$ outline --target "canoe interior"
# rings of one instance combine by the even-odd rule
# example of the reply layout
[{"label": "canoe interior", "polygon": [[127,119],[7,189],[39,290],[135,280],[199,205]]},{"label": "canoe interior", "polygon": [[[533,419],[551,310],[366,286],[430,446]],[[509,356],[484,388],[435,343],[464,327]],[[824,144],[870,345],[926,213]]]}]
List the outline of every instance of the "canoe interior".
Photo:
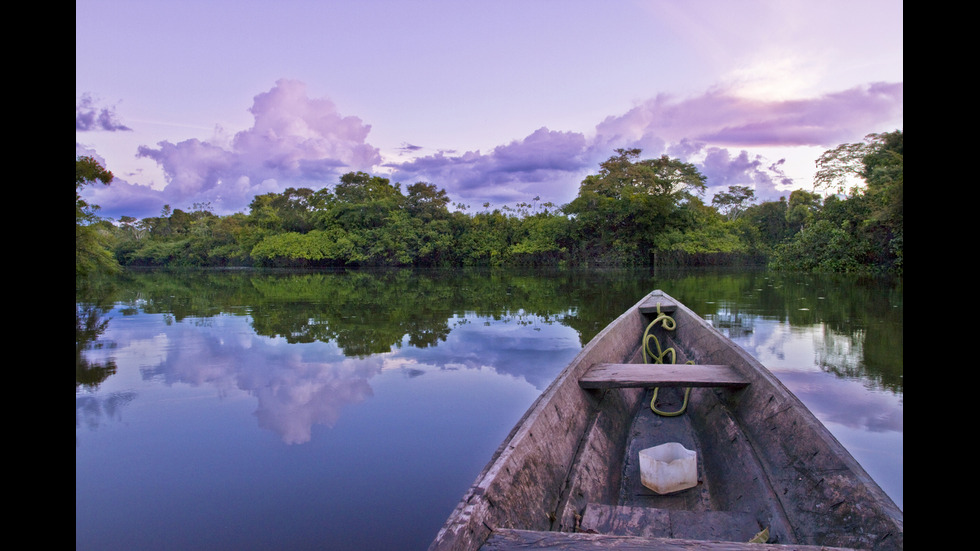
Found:
[{"label": "canoe interior", "polygon": [[[498,449],[441,530],[429,550],[481,548],[495,531],[558,532],[625,537],[746,542],[765,528],[769,533],[769,542],[851,548],[902,549],[903,543],[902,513],[813,415],[764,367],[686,307],[656,290],[612,323],[593,339],[532,405]],[[674,331],[653,330],[663,347],[676,349],[676,362],[730,366],[748,385],[692,388],[685,413],[672,417],[658,416],[650,410],[652,388],[581,388],[578,382],[592,366],[604,363],[643,363],[640,342],[644,330],[657,314],[656,301],[677,321]],[[660,496],[640,484],[638,450],[668,442],[677,442],[698,452],[698,484],[694,488]],[[657,391],[657,409],[675,412],[683,401],[683,388],[662,388]]]}]

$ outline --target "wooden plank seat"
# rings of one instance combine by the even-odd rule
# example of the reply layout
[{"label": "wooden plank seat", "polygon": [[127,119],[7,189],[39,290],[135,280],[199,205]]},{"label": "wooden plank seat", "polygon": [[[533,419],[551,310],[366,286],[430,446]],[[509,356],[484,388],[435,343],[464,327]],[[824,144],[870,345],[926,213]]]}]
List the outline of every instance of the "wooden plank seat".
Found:
[{"label": "wooden plank seat", "polygon": [[600,363],[591,367],[579,380],[580,387],[586,389],[681,387],[720,387],[741,388],[748,385],[749,381],[728,365],[652,364],[634,364]]},{"label": "wooden plank seat", "polygon": [[658,312],[658,303],[660,308],[659,313],[671,313],[677,310],[677,304],[672,300],[663,297],[655,296],[651,296],[646,299],[638,308],[641,313],[649,315],[656,315]]}]

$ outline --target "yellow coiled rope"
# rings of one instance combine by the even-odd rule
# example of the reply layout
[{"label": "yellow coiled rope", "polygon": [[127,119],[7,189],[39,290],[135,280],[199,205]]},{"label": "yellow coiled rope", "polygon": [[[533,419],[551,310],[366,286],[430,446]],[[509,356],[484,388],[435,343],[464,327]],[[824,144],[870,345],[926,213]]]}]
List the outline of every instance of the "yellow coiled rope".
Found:
[{"label": "yellow coiled rope", "polygon": [[[658,339],[650,332],[659,322],[665,330],[671,331],[676,328],[675,320],[661,311],[659,302],[657,308],[657,317],[649,324],[644,332],[642,343],[644,362],[660,364],[668,363],[672,364],[676,362],[676,351],[672,348],[662,349]],[[670,417],[682,414],[686,409],[691,389],[690,387],[685,388],[683,404],[676,412],[665,412],[658,409],[655,405],[659,389],[657,386],[654,390],[650,405],[652,411],[658,415]],[[665,363],[664,358],[669,352],[671,361]],[[651,342],[655,346],[656,352],[651,347]]]}]

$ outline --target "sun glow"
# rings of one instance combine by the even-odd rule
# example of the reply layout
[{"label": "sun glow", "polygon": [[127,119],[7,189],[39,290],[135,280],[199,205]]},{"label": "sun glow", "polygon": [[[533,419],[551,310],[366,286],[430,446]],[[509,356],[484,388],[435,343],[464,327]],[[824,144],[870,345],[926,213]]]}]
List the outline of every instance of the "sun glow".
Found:
[{"label": "sun glow", "polygon": [[723,81],[734,95],[744,98],[771,101],[780,101],[804,98],[815,94],[817,85],[821,80],[823,71],[815,60],[776,54],[768,55],[741,65],[727,74]]}]

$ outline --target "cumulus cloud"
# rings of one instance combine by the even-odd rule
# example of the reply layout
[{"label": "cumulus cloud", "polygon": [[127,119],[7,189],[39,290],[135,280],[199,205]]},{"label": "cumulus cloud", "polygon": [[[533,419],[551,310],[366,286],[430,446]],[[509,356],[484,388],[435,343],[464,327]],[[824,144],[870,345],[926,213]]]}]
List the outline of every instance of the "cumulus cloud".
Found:
[{"label": "cumulus cloud", "polygon": [[[97,185],[85,186],[80,193],[90,204],[99,206],[100,214],[117,219],[122,215],[142,218],[159,215],[163,205],[167,203],[167,199],[162,193],[147,186],[132,184],[118,174],[114,174],[114,178],[109,186]],[[76,157],[87,156],[94,158],[102,166],[108,166],[105,159],[94,150],[81,144],[76,143]]]},{"label": "cumulus cloud", "polygon": [[848,140],[862,137],[883,122],[901,114],[903,105],[903,84],[877,83],[815,98],[769,101],[740,97],[723,90],[714,90],[700,96],[686,99],[679,99],[666,95],[660,95],[637,106],[621,116],[609,117],[597,126],[598,137],[612,142],[642,139],[652,133],[668,141],[692,140],[728,147],[787,146],[805,145],[831,147]]},{"label": "cumulus cloud", "polygon": [[874,84],[806,100],[763,100],[742,98],[722,90],[713,90],[698,97],[680,98],[662,94],[640,104],[620,116],[610,116],[597,124],[591,138],[577,132],[558,132],[541,128],[525,138],[484,153],[473,151],[454,156],[439,153],[392,165],[396,177],[424,179],[446,188],[449,195],[463,197],[469,202],[498,204],[525,200],[538,195],[563,202],[573,199],[584,176],[592,172],[618,148],[642,148],[645,159],[666,154],[696,165],[708,179],[708,197],[733,185],[752,186],[759,198],[771,199],[781,194],[780,190],[795,184],[783,171],[783,159],[768,159],[748,151],[761,146],[776,147],[816,146],[828,148],[860,138],[902,113],[903,85],[899,84]]},{"label": "cumulus cloud", "polygon": [[305,176],[310,169],[314,178],[321,177],[323,167],[350,167],[358,169],[370,168],[380,162],[379,150],[365,142],[371,127],[356,117],[340,115],[335,105],[328,99],[310,99],[305,85],[298,81],[280,80],[272,90],[256,96],[250,111],[256,119],[253,127],[236,135],[233,144],[234,152],[244,159],[255,161],[260,160],[263,166],[288,176]]},{"label": "cumulus cloud", "polygon": [[[82,194],[90,204],[98,205],[100,215],[117,219],[123,216],[130,216],[138,219],[160,215],[164,205],[170,205],[170,199],[160,191],[147,186],[131,183],[116,176],[110,186],[89,186],[85,188]],[[185,208],[191,205],[172,205],[181,208]]]},{"label": "cumulus cloud", "polygon": [[830,147],[866,134],[884,120],[888,120],[901,111],[903,104],[903,85],[878,83],[865,87],[860,87],[810,100],[791,100],[771,102],[752,102],[743,106],[737,104],[726,107],[732,111],[732,116],[727,118],[725,126],[713,131],[706,131],[697,138],[715,143],[745,146],[776,145],[808,145]]},{"label": "cumulus cloud", "polygon": [[131,131],[132,129],[119,122],[116,115],[114,107],[98,106],[97,101],[88,94],[84,94],[76,103],[76,131]]},{"label": "cumulus cloud", "polygon": [[591,133],[540,128],[521,138],[486,151],[423,153],[424,147],[404,142],[395,158],[382,162],[380,150],[366,141],[372,127],[355,116],[343,116],[328,98],[310,98],[303,82],[280,79],[271,90],[256,95],[251,110],[255,124],[227,139],[168,141],[138,148],[138,156],[158,162],[168,181],[162,192],[115,182],[93,203],[114,207],[127,201],[154,202],[181,208],[196,203],[209,203],[217,214],[244,210],[255,195],[297,187],[317,188],[336,183],[340,175],[349,171],[386,172],[394,182],[426,181],[446,190],[452,201],[476,206],[488,202],[496,206],[531,200],[532,196],[560,204],[575,199],[581,181],[619,148],[641,148],[646,159],[666,154],[697,166],[708,178],[708,197],[734,184],[755,188],[757,198],[775,199],[783,188],[808,186],[811,182],[793,182],[784,174],[783,158],[768,159],[758,152],[763,148],[828,147],[859,140],[869,132],[894,130],[881,127],[902,118],[903,84],[876,83],[814,98],[793,100],[745,98],[723,89],[713,89],[699,96],[684,98],[661,94],[597,123]]},{"label": "cumulus cloud", "polygon": [[700,170],[706,177],[709,185],[706,195],[710,197],[719,192],[727,191],[730,186],[747,186],[755,189],[756,197],[770,199],[780,194],[779,186],[788,186],[793,183],[784,173],[782,168],[783,160],[771,162],[758,155],[751,155],[744,149],[734,155],[727,148],[711,147],[705,151],[704,160],[699,163]]},{"label": "cumulus cloud", "polygon": [[459,155],[448,155],[442,151],[407,162],[387,165],[395,169],[392,178],[412,181],[423,180],[445,188],[451,197],[459,197],[472,204],[491,203],[495,205],[524,201],[534,196],[551,197],[567,194],[569,184],[588,170],[592,160],[586,138],[582,133],[553,131],[546,128],[540,128],[524,138],[497,147],[485,154],[473,150]]},{"label": "cumulus cloud", "polygon": [[369,171],[380,163],[380,151],[365,141],[371,128],[357,117],[341,115],[331,100],[309,98],[305,84],[291,80],[279,80],[272,89],[255,97],[250,111],[254,118],[253,126],[236,134],[228,144],[191,139],[175,143],[162,141],[156,147],[140,146],[138,156],[155,160],[164,171],[168,183],[162,192],[172,204],[210,203],[215,212],[226,213],[244,209],[255,195],[301,186],[319,188],[334,182],[342,173],[359,170]]}]

